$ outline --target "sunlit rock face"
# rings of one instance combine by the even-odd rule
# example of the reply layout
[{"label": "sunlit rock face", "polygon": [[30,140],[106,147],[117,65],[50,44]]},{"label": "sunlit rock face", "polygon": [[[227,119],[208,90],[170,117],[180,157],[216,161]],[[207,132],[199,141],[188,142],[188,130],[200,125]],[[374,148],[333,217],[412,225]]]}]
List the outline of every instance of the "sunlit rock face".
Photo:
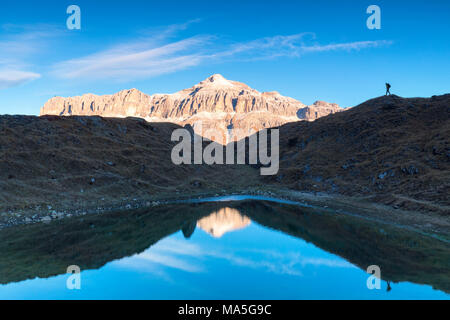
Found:
[{"label": "sunlit rock face", "polygon": [[195,130],[197,134],[205,136],[205,131],[213,129],[219,133],[217,137],[209,137],[215,141],[225,144],[227,141],[241,139],[265,128],[277,127],[287,123],[303,120],[313,121],[326,115],[342,111],[338,105],[324,102],[317,102],[310,107],[292,98],[282,96],[277,92],[259,92],[242,83],[225,79],[223,76],[216,74],[192,87],[173,94],[161,94],[147,95],[136,89],[125,90],[113,95],[98,96],[91,94],[68,98],[56,97],[49,100],[41,110],[40,115],[50,115],[69,116],[73,115],[113,117],[139,117],[151,122],[172,122],[183,126],[201,122],[201,129],[196,125]]},{"label": "sunlit rock face", "polygon": [[223,208],[218,211],[214,212],[209,216],[202,219],[197,222],[197,226],[212,236],[216,238],[221,238],[224,234],[241,229],[245,228],[251,224],[251,220],[247,217],[242,215],[238,210],[230,208]]}]

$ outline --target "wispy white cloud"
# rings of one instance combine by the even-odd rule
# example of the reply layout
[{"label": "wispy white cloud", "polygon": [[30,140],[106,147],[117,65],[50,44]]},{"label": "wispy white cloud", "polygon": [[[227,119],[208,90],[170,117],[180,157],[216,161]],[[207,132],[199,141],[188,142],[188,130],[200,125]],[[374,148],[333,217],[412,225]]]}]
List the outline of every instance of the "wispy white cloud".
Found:
[{"label": "wispy white cloud", "polygon": [[272,59],[280,57],[286,57],[297,58],[309,53],[339,51],[358,51],[363,49],[374,48],[391,45],[394,42],[385,40],[375,41],[361,41],[321,45],[316,43],[311,44],[317,36],[313,33],[302,33],[286,36],[281,35],[254,40],[244,43],[239,43],[232,46],[229,50],[212,55],[212,57],[223,58],[232,57],[249,60],[263,60]]},{"label": "wispy white cloud", "polygon": [[172,38],[176,36],[181,32],[187,30],[189,27],[202,21],[201,19],[193,19],[183,23],[175,24],[170,25],[166,26],[153,27],[148,29],[142,30],[139,33],[143,35],[144,37],[149,38],[155,40],[166,40]]},{"label": "wispy white cloud", "polygon": [[37,73],[20,71],[14,70],[0,70],[0,89],[4,89],[17,86],[29,81],[38,79],[42,76],[41,75]]},{"label": "wispy white cloud", "polygon": [[280,35],[242,42],[225,44],[221,39],[210,35],[200,35],[175,41],[169,41],[178,31],[187,29],[190,24],[198,22],[198,20],[193,20],[183,24],[170,26],[150,36],[141,38],[125,43],[121,43],[111,48],[82,57],[63,61],[55,64],[52,69],[52,74],[57,77],[65,79],[89,79],[96,80],[101,79],[118,80],[123,82],[152,77],[173,72],[208,63],[222,63],[226,61],[241,60],[265,60],[280,57],[289,57],[293,58],[316,52],[341,51],[351,51],[390,45],[392,42],[383,40],[379,41],[362,41],[321,45],[316,43],[316,35],[312,33],[302,33],[290,35]]},{"label": "wispy white cloud", "polygon": [[137,43],[121,44],[108,50],[77,59],[73,59],[56,64],[53,68],[52,73],[58,77],[70,79],[85,77],[92,79],[99,79],[103,78],[123,80],[124,81],[155,76],[188,68],[199,64],[203,58],[200,53],[195,53],[195,49],[199,50],[209,41],[209,37],[205,36],[198,36],[155,47],[146,47],[145,42],[140,41]]},{"label": "wispy white cloud", "polygon": [[45,40],[49,38],[55,37],[60,31],[49,25],[42,25],[26,26],[20,25],[6,24],[0,26],[1,33],[0,34],[0,90],[17,86],[29,81],[35,80],[41,77],[39,73],[31,71],[34,67],[31,61],[33,57],[36,53],[41,52],[46,44]]},{"label": "wispy white cloud", "polygon": [[[161,28],[141,31],[141,36],[130,41],[119,43],[107,49],[84,56],[70,59],[52,64],[49,71],[44,68],[43,72],[51,75],[57,78],[69,80],[81,79],[85,81],[107,80],[123,82],[149,78],[205,64],[215,64],[233,61],[251,61],[273,59],[281,57],[298,58],[306,54],[337,51],[354,51],[392,45],[391,41],[382,40],[378,41],[363,41],[327,44],[318,44],[315,33],[301,33],[290,35],[280,35],[241,42],[231,43],[212,35],[198,35],[177,40],[173,38],[201,20],[195,19],[184,23],[171,25]],[[33,60],[36,54],[44,52],[44,47],[48,46],[47,40],[62,34],[64,30],[48,25],[29,26],[7,25],[2,25],[0,36],[0,89],[16,86],[41,77]]]},{"label": "wispy white cloud", "polygon": [[229,49],[212,55],[212,57],[217,58],[247,55],[248,58],[255,59],[269,59],[282,56],[299,56],[300,50],[310,38],[315,38],[315,33],[298,33],[300,34],[286,35],[279,35],[271,37],[267,37],[250,41],[232,44]]},{"label": "wispy white cloud", "polygon": [[339,51],[351,51],[355,50],[357,51],[363,49],[370,48],[374,48],[384,46],[389,46],[394,42],[385,40],[381,40],[379,41],[361,41],[357,42],[343,43],[323,45],[318,45],[306,46],[302,47],[302,51],[306,53],[313,52]]}]

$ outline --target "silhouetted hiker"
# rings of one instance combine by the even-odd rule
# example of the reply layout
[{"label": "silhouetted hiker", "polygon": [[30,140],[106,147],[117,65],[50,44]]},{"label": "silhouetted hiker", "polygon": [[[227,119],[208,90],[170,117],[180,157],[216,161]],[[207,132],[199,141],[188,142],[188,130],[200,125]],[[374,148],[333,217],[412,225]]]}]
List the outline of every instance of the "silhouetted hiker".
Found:
[{"label": "silhouetted hiker", "polygon": [[390,281],[387,281],[387,292],[391,291],[391,289],[392,289],[390,285]]},{"label": "silhouetted hiker", "polygon": [[391,95],[390,91],[391,85],[388,83],[386,83],[386,96],[389,95]]}]

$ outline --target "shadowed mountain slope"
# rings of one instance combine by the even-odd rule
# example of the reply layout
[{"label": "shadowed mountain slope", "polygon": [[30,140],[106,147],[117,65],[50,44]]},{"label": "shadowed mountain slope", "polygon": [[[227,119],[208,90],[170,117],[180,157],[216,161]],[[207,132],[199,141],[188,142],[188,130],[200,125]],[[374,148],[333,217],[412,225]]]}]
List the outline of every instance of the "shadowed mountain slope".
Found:
[{"label": "shadowed mountain slope", "polygon": [[405,209],[422,210],[448,215],[450,208],[450,94],[428,98],[403,98],[396,96],[390,96],[375,98],[349,110],[322,118],[310,123],[306,122],[291,123],[280,127],[280,171],[277,176],[267,178],[267,182],[276,183],[297,190],[322,191],[362,197]]},{"label": "shadowed mountain slope", "polygon": [[[176,143],[171,141],[172,132],[181,127],[168,123],[150,123],[138,118],[121,119],[94,117],[53,117],[0,116],[0,213],[5,213],[11,210],[23,209],[28,212],[35,212],[71,209],[113,207],[121,203],[132,204],[133,199],[147,199],[175,198],[185,194],[194,195],[198,192],[213,192],[231,187],[239,188],[248,185],[258,178],[258,171],[246,166],[219,166],[195,165],[176,165],[172,163],[171,152]],[[0,215],[1,220],[22,220],[26,217],[13,217]]]}]

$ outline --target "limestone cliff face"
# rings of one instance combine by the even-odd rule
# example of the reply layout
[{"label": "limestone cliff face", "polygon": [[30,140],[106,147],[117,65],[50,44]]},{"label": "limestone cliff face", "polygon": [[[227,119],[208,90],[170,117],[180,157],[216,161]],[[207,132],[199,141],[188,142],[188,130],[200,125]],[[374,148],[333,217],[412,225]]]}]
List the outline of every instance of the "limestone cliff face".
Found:
[{"label": "limestone cliff face", "polygon": [[136,89],[125,90],[113,95],[99,96],[88,94],[78,97],[67,98],[57,97],[50,99],[41,110],[40,115],[58,115],[62,116],[81,115],[97,115],[105,117],[139,117],[154,122],[172,122],[180,125],[193,124],[201,120],[203,130],[215,129],[222,133],[235,134],[237,138],[242,138],[252,133],[263,129],[282,125],[286,123],[302,120],[313,121],[320,117],[344,110],[337,105],[318,101],[313,106],[307,106],[294,99],[282,96],[277,92],[267,92],[261,93],[242,83],[228,80],[220,75],[214,75],[191,88],[172,94],[163,94],[147,95]]},{"label": "limestone cliff face", "polygon": [[230,208],[223,208],[218,211],[214,212],[209,216],[202,219],[197,222],[197,226],[212,236],[216,238],[221,238],[224,234],[241,229],[245,228],[251,224],[251,220],[247,217],[242,215],[238,210]]},{"label": "limestone cliff face", "polygon": [[315,120],[322,117],[344,110],[337,105],[338,104],[323,102],[325,101],[318,101],[313,104],[313,105],[300,109],[297,114],[300,119],[305,119],[311,121],[311,120]]}]

